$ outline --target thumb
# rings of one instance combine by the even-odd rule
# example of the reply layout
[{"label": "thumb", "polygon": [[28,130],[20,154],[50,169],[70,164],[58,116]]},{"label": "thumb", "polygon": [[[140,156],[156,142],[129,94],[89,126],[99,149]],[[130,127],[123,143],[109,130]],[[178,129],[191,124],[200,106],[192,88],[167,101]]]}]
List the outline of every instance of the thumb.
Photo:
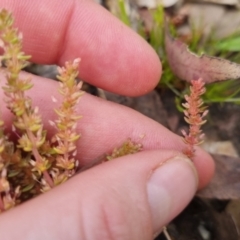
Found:
[{"label": "thumb", "polygon": [[41,196],[1,215],[0,220],[0,231],[3,239],[19,239],[19,236],[26,240],[35,239],[33,240],[43,239],[47,240],[62,239],[74,240],[81,239],[87,240],[102,239],[119,239],[123,240],[152,239],[154,235],[160,232],[162,227],[182,211],[194,195],[198,184],[196,171],[191,161],[176,151],[158,150],[154,151],[146,151],[132,155],[122,157],[106,163],[99,165],[76,176],[64,184]]}]

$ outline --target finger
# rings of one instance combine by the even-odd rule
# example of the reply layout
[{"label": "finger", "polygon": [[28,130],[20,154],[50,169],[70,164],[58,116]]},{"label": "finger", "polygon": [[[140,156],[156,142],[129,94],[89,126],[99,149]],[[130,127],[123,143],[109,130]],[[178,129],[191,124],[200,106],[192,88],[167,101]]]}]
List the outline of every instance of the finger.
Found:
[{"label": "finger", "polygon": [[169,151],[162,151],[158,150],[139,153],[135,155],[126,156],[110,162],[100,165],[74,177],[66,183],[41,196],[6,213],[0,217],[0,229],[2,238],[11,240],[23,235],[25,240],[32,239],[67,239],[71,240],[78,239],[132,239],[152,239],[161,229],[165,225],[178,214],[182,211],[194,195],[197,187],[197,177],[196,172],[191,161],[181,155],[177,152]]},{"label": "finger", "polygon": [[[84,94],[77,106],[77,112],[84,117],[79,121],[77,130],[82,136],[77,147],[79,152],[78,157],[81,165],[87,165],[100,156],[111,153],[113,149],[122,145],[129,137],[134,141],[142,144],[144,150],[159,149],[174,149],[180,151],[185,150],[185,145],[181,138],[170,131],[158,123],[129,108],[86,94]],[[53,109],[57,107],[57,104],[52,102],[51,97],[53,96],[58,100],[58,105],[60,101],[58,90],[58,83],[39,77],[33,77],[34,87],[29,92],[29,96],[32,97],[34,106],[38,106],[44,122],[44,126],[48,129],[50,136],[55,130],[50,126],[49,121],[56,119],[56,115]],[[210,180],[214,171],[214,164],[212,158],[205,152],[198,147],[196,151],[196,156],[194,160],[199,176],[199,188],[205,186]],[[10,123],[11,115],[6,108],[2,108],[3,116],[6,124]],[[0,92],[0,96],[4,93]],[[4,106],[3,102],[0,106]],[[28,74],[23,76],[29,76]]]},{"label": "finger", "polygon": [[48,64],[56,63],[61,65],[66,61],[81,57],[82,61],[80,68],[80,77],[86,81],[97,86],[113,92],[135,96],[143,94],[149,91],[156,86],[160,78],[161,70],[161,65],[158,56],[154,51],[146,42],[107,11],[99,5],[92,1],[84,0],[72,0],[68,1],[62,0],[56,0],[50,1],[46,0],[38,1],[27,0],[23,1],[7,0],[0,0],[0,6],[12,11],[16,20],[16,25],[23,34],[24,44],[24,51],[28,54],[32,55],[33,62]]}]

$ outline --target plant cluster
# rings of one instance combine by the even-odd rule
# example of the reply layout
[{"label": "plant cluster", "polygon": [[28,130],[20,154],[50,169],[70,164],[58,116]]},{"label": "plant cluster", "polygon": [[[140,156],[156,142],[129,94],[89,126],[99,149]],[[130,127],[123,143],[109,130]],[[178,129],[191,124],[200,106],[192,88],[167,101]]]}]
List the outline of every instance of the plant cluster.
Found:
[{"label": "plant cluster", "polygon": [[[0,213],[13,207],[18,204],[36,196],[64,182],[76,173],[78,166],[76,143],[80,136],[77,132],[77,122],[81,118],[76,111],[76,105],[83,93],[81,90],[82,84],[75,81],[78,75],[79,59],[66,63],[64,67],[58,68],[59,74],[57,77],[60,82],[59,87],[59,92],[62,97],[59,107],[55,109],[56,117],[56,121],[49,121],[50,125],[55,129],[55,135],[50,138],[44,128],[43,123],[38,107],[33,106],[31,98],[26,94],[27,90],[31,89],[33,85],[30,78],[21,74],[21,70],[27,66],[30,56],[25,55],[22,50],[22,37],[13,26],[13,17],[9,12],[4,9],[0,11],[0,45],[4,52],[0,59],[0,61],[4,67],[2,70],[5,74],[6,80],[3,90],[6,105],[13,115],[12,130],[15,140],[10,140],[10,136],[6,134],[5,124],[0,114]],[[200,126],[205,122],[203,118],[207,113],[200,97],[205,92],[204,83],[199,79],[192,82],[192,86],[190,89],[190,94],[185,96],[186,101],[183,105],[185,109],[185,119],[190,126],[189,133],[183,132],[184,138],[187,148],[183,151],[189,158],[193,159],[194,155],[194,146],[198,144],[202,141],[203,134],[201,133]],[[134,142],[129,139],[118,148],[115,148],[111,154],[107,155],[104,161],[111,160],[118,157],[136,153],[142,150],[142,145]],[[53,102],[57,101],[53,96]]]},{"label": "plant cluster", "polygon": [[55,128],[56,133],[50,140],[43,124],[38,108],[33,106],[32,101],[26,94],[27,90],[31,89],[33,85],[30,78],[19,73],[28,63],[30,56],[25,55],[22,51],[22,37],[13,26],[13,17],[9,12],[4,9],[0,11],[0,29],[1,47],[4,52],[0,59],[5,68],[4,73],[6,77],[6,83],[3,87],[3,91],[5,95],[7,107],[13,115],[12,130],[17,139],[14,143],[5,132],[4,123],[1,117],[0,122],[0,213],[24,201],[50,189],[64,182],[74,174],[77,168],[78,164],[76,157],[77,152],[76,147],[76,142],[80,136],[76,131],[77,122],[80,118],[75,109],[75,107],[82,95],[81,84],[76,82],[76,78],[78,74],[79,58],[71,62],[67,62],[65,66],[59,69],[59,74],[58,78],[60,82],[59,92],[62,96],[62,101],[59,107],[55,109],[57,119],[50,124]]},{"label": "plant cluster", "polygon": [[[78,168],[76,142],[80,138],[80,134],[76,132],[78,119],[82,118],[76,112],[75,107],[83,93],[81,90],[82,82],[77,83],[76,79],[78,75],[79,59],[70,62],[66,62],[65,66],[58,68],[59,75],[57,77],[60,82],[59,87],[59,92],[62,98],[58,108],[54,109],[56,116],[56,121],[49,121],[50,125],[55,129],[55,135],[50,138],[44,128],[41,116],[38,107],[33,106],[31,98],[27,96],[26,92],[33,87],[31,79],[20,73],[28,64],[29,57],[22,52],[22,37],[13,26],[13,17],[8,11],[4,9],[0,11],[0,45],[4,52],[0,59],[0,61],[4,67],[0,70],[4,72],[6,79],[6,83],[2,88],[6,98],[5,101],[7,107],[13,115],[12,130],[15,140],[11,142],[10,137],[6,132],[5,124],[0,114],[0,213],[7,210],[52,188],[64,182],[75,174]],[[115,148],[110,154],[104,157],[103,162],[122,156],[138,152],[142,149],[142,144],[134,143],[129,139],[118,148]],[[53,102],[57,101],[53,95],[52,97]]]}]

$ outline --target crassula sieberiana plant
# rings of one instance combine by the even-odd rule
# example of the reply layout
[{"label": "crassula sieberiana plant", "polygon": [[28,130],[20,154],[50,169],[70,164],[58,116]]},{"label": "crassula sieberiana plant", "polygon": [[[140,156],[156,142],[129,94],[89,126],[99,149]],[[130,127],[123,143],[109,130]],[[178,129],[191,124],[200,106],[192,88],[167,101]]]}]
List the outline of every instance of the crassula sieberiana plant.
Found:
[{"label": "crassula sieberiana plant", "polygon": [[189,125],[189,129],[188,133],[184,130],[182,131],[183,137],[184,142],[186,143],[186,147],[183,151],[183,153],[189,157],[191,159],[193,159],[196,145],[200,145],[203,142],[204,134],[202,133],[201,126],[207,121],[203,119],[207,115],[208,111],[204,105],[204,103],[201,97],[205,92],[206,90],[204,86],[205,85],[201,78],[197,79],[199,80],[192,80],[191,82],[190,91],[189,95],[185,95],[185,97],[186,103],[183,103],[184,110],[185,120]]},{"label": "crassula sieberiana plant", "polygon": [[56,114],[56,120],[49,123],[56,129],[56,133],[50,140],[45,129],[37,106],[33,106],[31,99],[28,97],[27,92],[33,85],[30,78],[20,74],[21,70],[28,64],[29,57],[22,52],[22,37],[13,26],[13,16],[6,10],[0,10],[0,36],[1,40],[0,45],[4,52],[1,57],[2,69],[6,77],[6,82],[3,88],[7,108],[13,113],[13,120],[12,127],[14,135],[18,138],[15,142],[10,141],[4,127],[4,123],[1,115],[0,122],[0,213],[24,201],[50,189],[64,182],[74,174],[78,165],[76,157],[77,152],[76,143],[80,136],[76,131],[77,122],[81,117],[76,113],[75,108],[83,92],[81,90],[81,83],[76,83],[76,78],[78,74],[79,59],[66,63],[64,67],[59,68],[59,74],[58,78],[60,82],[59,92],[62,96],[62,101],[55,110]]}]

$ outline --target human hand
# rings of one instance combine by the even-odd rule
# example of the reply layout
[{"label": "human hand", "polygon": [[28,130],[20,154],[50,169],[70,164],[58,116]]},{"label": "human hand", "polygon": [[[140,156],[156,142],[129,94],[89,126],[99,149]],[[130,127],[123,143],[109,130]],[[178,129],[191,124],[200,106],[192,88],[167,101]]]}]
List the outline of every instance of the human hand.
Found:
[{"label": "human hand", "polygon": [[[89,164],[96,158],[120,145],[128,138],[138,140],[140,135],[146,135],[142,140],[144,151],[136,154],[123,157],[97,166],[77,175],[64,184],[0,216],[0,225],[1,239],[70,239],[151,239],[155,234],[184,208],[194,195],[197,188],[205,186],[212,176],[214,166],[211,157],[200,149],[197,149],[194,165],[180,153],[184,146],[182,139],[157,123],[128,108],[85,94],[80,101],[78,108],[79,114],[84,115],[78,127],[82,137],[79,142],[79,161],[82,166]],[[45,64],[62,64],[67,61],[81,56],[80,72],[81,78],[97,86],[116,93],[134,96],[143,94],[151,90],[158,82],[161,72],[161,66],[157,56],[151,48],[143,40],[95,3],[86,0],[78,1],[53,0],[31,1],[0,0],[0,6],[12,10],[16,20],[16,25],[23,34],[24,38],[24,51],[31,55],[34,62]],[[39,106],[47,127],[48,120],[55,117],[52,110],[55,106],[51,102],[51,96],[57,96],[57,87],[55,82],[40,77],[32,76],[35,86],[29,93],[33,98],[34,105]],[[1,109],[6,123],[11,117],[6,109]]]}]

